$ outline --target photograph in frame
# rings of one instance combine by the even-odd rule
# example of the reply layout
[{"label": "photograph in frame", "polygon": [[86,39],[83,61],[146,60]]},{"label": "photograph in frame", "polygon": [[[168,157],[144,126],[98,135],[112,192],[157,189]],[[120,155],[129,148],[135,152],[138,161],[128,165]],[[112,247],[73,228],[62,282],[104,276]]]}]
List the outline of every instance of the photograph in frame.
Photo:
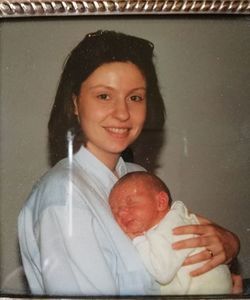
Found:
[{"label": "photograph in frame", "polygon": [[172,1],[75,1],[36,1],[32,2],[10,1],[0,1],[1,23],[0,39],[1,49],[0,59],[1,65],[0,87],[1,103],[1,228],[0,236],[1,290],[2,295],[24,297],[29,295],[27,283],[24,274],[17,239],[17,217],[34,184],[50,167],[49,161],[47,124],[63,67],[68,54],[87,33],[99,30],[114,30],[130,34],[149,40],[154,44],[155,54],[154,60],[161,90],[166,108],[166,121],[164,127],[157,118],[148,124],[138,140],[132,147],[135,162],[155,173],[168,184],[174,200],[183,200],[191,210],[204,216],[237,234],[241,242],[241,249],[237,260],[232,267],[234,271],[241,273],[245,284],[250,277],[249,244],[249,203],[248,199],[250,192],[249,175],[250,171],[249,74],[250,27],[248,1],[218,1],[182,2],[182,5]]}]

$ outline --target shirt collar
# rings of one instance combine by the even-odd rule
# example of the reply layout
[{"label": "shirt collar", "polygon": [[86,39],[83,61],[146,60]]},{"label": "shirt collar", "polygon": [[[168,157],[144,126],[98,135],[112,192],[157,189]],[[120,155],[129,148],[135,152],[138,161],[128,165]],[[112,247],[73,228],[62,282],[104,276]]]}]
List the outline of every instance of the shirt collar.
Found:
[{"label": "shirt collar", "polygon": [[[81,146],[78,152],[74,155],[74,159],[78,162],[83,169],[87,171],[90,176],[94,176],[100,183],[100,185],[104,185],[108,190],[109,193],[109,191],[116,182],[118,179],[110,169],[93,155],[90,151],[88,151],[85,147]],[[127,168],[126,164],[122,158],[120,157],[117,163],[116,167],[116,171],[119,177],[119,178],[123,176],[127,173]]]}]

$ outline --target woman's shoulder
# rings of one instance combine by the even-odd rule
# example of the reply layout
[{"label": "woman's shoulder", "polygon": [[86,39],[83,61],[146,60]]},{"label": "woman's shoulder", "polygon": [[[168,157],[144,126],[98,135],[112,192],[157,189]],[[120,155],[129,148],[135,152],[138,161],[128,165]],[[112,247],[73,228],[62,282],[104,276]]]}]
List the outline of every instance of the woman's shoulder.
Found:
[{"label": "woman's shoulder", "polygon": [[39,206],[40,208],[45,207],[49,205],[63,205],[65,201],[64,201],[67,191],[69,184],[69,179],[70,174],[69,170],[69,166],[66,159],[63,159],[50,169],[35,182],[30,193],[26,202],[25,206],[30,207]]},{"label": "woman's shoulder", "polygon": [[69,172],[69,168],[68,160],[66,159],[62,159],[64,160],[59,161],[56,165],[51,168],[44,174],[39,178],[34,186],[34,188],[44,187],[48,186],[53,185],[56,183],[63,183],[68,180]]}]

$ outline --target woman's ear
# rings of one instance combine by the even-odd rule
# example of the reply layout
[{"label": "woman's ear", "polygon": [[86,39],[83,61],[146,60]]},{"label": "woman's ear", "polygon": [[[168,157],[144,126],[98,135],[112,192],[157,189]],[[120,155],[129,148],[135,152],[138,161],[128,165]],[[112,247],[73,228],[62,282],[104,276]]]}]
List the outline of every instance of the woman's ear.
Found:
[{"label": "woman's ear", "polygon": [[157,205],[158,211],[162,211],[170,209],[169,208],[169,198],[167,193],[163,191],[159,192],[158,193],[156,196]]},{"label": "woman's ear", "polygon": [[77,116],[79,116],[78,109],[78,100],[76,95],[74,94],[73,93],[72,99],[74,107],[74,114]]}]

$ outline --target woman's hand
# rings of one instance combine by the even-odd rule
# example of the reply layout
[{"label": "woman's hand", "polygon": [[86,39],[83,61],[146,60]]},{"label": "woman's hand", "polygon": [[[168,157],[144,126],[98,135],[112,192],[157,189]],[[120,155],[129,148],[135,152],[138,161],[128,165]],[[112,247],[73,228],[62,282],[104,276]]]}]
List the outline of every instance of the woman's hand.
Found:
[{"label": "woman's hand", "polygon": [[231,232],[223,228],[216,224],[212,223],[207,219],[201,216],[197,216],[201,225],[190,225],[178,227],[173,230],[173,233],[177,235],[192,234],[197,235],[197,237],[179,241],[172,244],[173,248],[177,250],[181,249],[190,248],[202,247],[207,248],[196,254],[190,256],[186,258],[183,265],[188,265],[204,261],[207,261],[201,267],[191,272],[191,276],[197,276],[207,272],[212,269],[221,264],[227,264],[231,262],[233,258],[235,258],[239,252],[240,244],[239,240],[237,236]]},{"label": "woman's hand", "polygon": [[233,273],[231,274],[232,278],[233,285],[232,294],[239,295],[237,294],[242,294],[243,290],[243,281],[241,275],[238,275]]}]

